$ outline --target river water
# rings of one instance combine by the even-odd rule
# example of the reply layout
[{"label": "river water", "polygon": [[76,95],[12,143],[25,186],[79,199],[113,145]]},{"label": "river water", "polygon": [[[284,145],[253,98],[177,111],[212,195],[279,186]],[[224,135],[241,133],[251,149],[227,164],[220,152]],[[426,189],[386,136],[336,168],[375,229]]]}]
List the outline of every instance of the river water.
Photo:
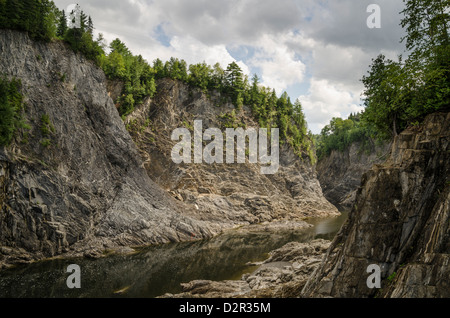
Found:
[{"label": "river water", "polygon": [[[115,255],[96,260],[80,259],[62,259],[38,262],[33,264],[20,266],[0,272],[0,298],[10,297],[17,298],[77,298],[132,297],[136,298],[155,297],[168,293],[177,293],[181,291],[180,283],[197,279],[220,280],[239,279],[245,273],[254,271],[257,267],[246,265],[247,263],[261,261],[267,258],[267,253],[293,241],[304,242],[317,238],[332,239],[347,219],[348,213],[342,213],[340,217],[307,220],[315,226],[302,230],[278,233],[242,233],[238,231],[231,231],[209,240],[162,245],[144,248],[132,255]],[[65,271],[70,264],[78,264],[81,269],[81,289],[69,289],[65,283],[70,274]]]}]

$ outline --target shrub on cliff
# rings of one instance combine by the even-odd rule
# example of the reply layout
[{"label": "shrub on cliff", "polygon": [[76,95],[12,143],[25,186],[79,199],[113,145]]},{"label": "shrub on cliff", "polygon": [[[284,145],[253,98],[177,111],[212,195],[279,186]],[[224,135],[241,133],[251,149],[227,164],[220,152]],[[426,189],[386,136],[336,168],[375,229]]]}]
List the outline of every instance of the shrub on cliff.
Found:
[{"label": "shrub on cliff", "polygon": [[9,81],[5,78],[0,78],[0,146],[6,146],[10,144],[16,131],[21,128],[29,128],[22,119],[21,115],[23,106],[23,97],[19,90],[22,83],[18,80]]}]

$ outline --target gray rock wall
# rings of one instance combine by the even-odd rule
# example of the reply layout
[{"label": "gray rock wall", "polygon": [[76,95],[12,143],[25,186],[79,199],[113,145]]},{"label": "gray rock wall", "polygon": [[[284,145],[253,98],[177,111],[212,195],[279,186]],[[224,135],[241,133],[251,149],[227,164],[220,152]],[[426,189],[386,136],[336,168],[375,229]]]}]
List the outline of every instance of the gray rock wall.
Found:
[{"label": "gray rock wall", "polygon": [[[450,113],[435,113],[427,117],[423,124],[417,127],[408,129],[395,138],[389,158],[384,164],[376,165],[363,176],[362,185],[357,194],[355,204],[347,222],[332,243],[321,266],[303,290],[303,297],[449,297],[450,255],[449,203],[450,199],[450,159],[449,155]],[[381,267],[381,289],[369,289],[366,282],[369,275],[366,270],[371,263]]]},{"label": "gray rock wall", "polygon": [[[169,196],[147,176],[137,149],[106,90],[106,80],[103,72],[79,54],[75,54],[62,43],[37,43],[30,40],[26,34],[7,30],[0,30],[0,71],[9,78],[15,77],[22,81],[22,92],[25,97],[24,119],[30,126],[28,141],[21,143],[19,134],[17,140],[9,147],[0,149],[0,259],[0,263],[23,262],[64,253],[84,253],[93,254],[116,247],[160,243],[212,236],[215,232],[214,227],[182,215],[185,208]],[[43,116],[48,116],[52,127],[49,134],[42,132]],[[50,141],[49,145],[42,144],[45,139]]]},{"label": "gray rock wall", "polygon": [[300,220],[306,217],[321,217],[339,215],[337,209],[324,198],[314,167],[307,156],[302,159],[295,155],[291,148],[285,144],[280,147],[280,167],[277,173],[272,175],[262,175],[260,165],[247,162],[243,164],[173,164],[170,153],[177,141],[171,141],[170,136],[175,128],[189,128],[193,137],[194,120],[203,120],[203,129],[218,128],[225,132],[221,116],[235,111],[236,124],[246,129],[252,127],[257,129],[258,125],[254,120],[250,110],[245,106],[240,110],[236,110],[232,104],[224,102],[218,93],[210,92],[210,96],[181,82],[168,79],[158,81],[158,92],[153,100],[147,100],[127,118],[131,133],[145,161],[145,166],[151,178],[165,189],[171,193],[174,198],[193,207],[192,211],[194,217],[215,222],[225,228],[244,225],[285,220],[289,221]]},{"label": "gray rock wall", "polygon": [[[0,69],[7,77],[21,79],[25,104],[23,117],[32,129],[20,131],[11,146],[0,148],[0,266],[62,255],[81,255],[97,257],[110,250],[130,250],[128,247],[206,238],[217,234],[225,229],[242,225],[276,221],[289,227],[303,222],[290,222],[309,216],[325,216],[338,214],[337,209],[324,198],[313,167],[307,162],[303,163],[288,147],[282,147],[280,174],[269,177],[262,175],[259,166],[250,164],[223,166],[208,165],[176,166],[170,157],[172,131],[195,118],[203,119],[206,127],[217,124],[217,116],[235,107],[228,103],[224,109],[217,107],[220,97],[209,99],[200,91],[190,89],[184,84],[164,79],[158,89],[158,94],[154,100],[148,98],[127,120],[127,130],[112,100],[121,90],[121,82],[107,82],[104,73],[90,61],[72,51],[62,42],[42,43],[32,41],[25,33],[0,29]],[[249,116],[241,116],[250,125],[255,125]],[[151,118],[151,124],[144,125]]]},{"label": "gray rock wall", "polygon": [[375,164],[379,164],[386,160],[390,147],[389,143],[382,145],[373,145],[372,149],[368,152],[363,149],[360,142],[354,142],[348,149],[342,151],[333,150],[330,155],[318,162],[317,167],[318,178],[323,190],[324,195],[328,200],[339,208],[348,211],[352,209],[357,190],[361,184],[362,175],[370,169]]}]

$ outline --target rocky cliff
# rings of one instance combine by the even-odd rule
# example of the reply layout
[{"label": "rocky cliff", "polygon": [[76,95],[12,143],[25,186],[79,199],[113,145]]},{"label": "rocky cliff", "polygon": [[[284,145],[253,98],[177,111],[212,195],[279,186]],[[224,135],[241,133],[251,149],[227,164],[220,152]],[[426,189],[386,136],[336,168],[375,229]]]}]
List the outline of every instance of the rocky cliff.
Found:
[{"label": "rocky cliff", "polygon": [[348,211],[352,209],[358,187],[361,185],[361,176],[370,169],[373,164],[380,164],[385,161],[390,149],[390,144],[386,143],[382,145],[373,145],[369,151],[363,149],[361,142],[355,142],[350,145],[350,147],[343,151],[333,150],[329,156],[327,156],[318,162],[317,167],[318,178],[323,190],[323,194],[329,201],[340,209]]},{"label": "rocky cliff", "polygon": [[[449,153],[450,113],[437,113],[428,116],[421,125],[405,130],[394,140],[389,157],[384,164],[374,166],[363,177],[361,188],[357,192],[355,204],[348,220],[330,246],[322,263],[303,290],[302,295],[308,297],[449,297],[450,257],[450,231],[449,227],[450,199],[450,160]],[[380,266],[381,289],[367,287],[367,278],[372,274],[367,272],[368,266],[373,264]]]},{"label": "rocky cliff", "polygon": [[[109,250],[131,250],[127,247],[206,238],[215,235],[228,228],[272,221],[273,227],[303,227],[305,222],[293,222],[307,216],[335,215],[339,212],[323,197],[313,166],[306,159],[303,163],[286,145],[281,151],[280,170],[276,175],[269,176],[261,175],[258,164],[228,165],[176,165],[171,161],[170,150],[173,143],[170,138],[173,129],[191,125],[194,118],[202,118],[206,127],[219,124],[218,115],[231,112],[234,107],[230,103],[217,108],[216,100],[197,90],[192,90],[184,84],[168,80],[159,82],[158,95],[153,99],[148,99],[127,118],[127,130],[111,99],[120,91],[121,83],[108,83],[103,72],[84,57],[71,51],[62,42],[38,43],[33,41],[24,33],[0,29],[0,71],[8,77],[20,79],[22,83],[21,91],[25,99],[24,119],[31,128],[21,132],[10,146],[0,148],[0,265],[24,262],[61,255],[83,255],[96,257]],[[249,116],[239,115],[237,119],[253,125]]]},{"label": "rocky cliff", "polygon": [[67,49],[63,43],[38,43],[30,40],[26,34],[0,29],[0,71],[8,77],[20,79],[22,83],[21,91],[25,98],[24,118],[31,128],[22,142],[15,141],[10,147],[0,149],[0,263],[24,262],[65,253],[82,253],[93,254],[118,247],[169,242],[207,237],[216,234],[218,229],[211,225],[185,216],[186,206],[182,207],[148,177],[136,147],[107,92],[105,74],[91,62]]},{"label": "rocky cliff", "polygon": [[276,174],[261,174],[261,164],[249,163],[247,159],[245,164],[174,164],[171,158],[172,147],[178,142],[170,140],[171,132],[177,128],[188,128],[193,135],[194,120],[202,120],[204,130],[208,128],[218,128],[225,133],[225,127],[259,128],[250,111],[246,106],[237,111],[233,105],[214,92],[205,93],[184,83],[168,79],[158,81],[157,94],[152,100],[148,99],[126,119],[127,126],[145,161],[144,165],[151,178],[178,200],[192,207],[189,211],[193,217],[205,220],[213,221],[225,228],[265,222],[282,222],[291,227],[294,221],[309,217],[314,217],[338,215],[338,210],[324,198],[315,170],[308,157],[299,158],[286,143],[280,147],[280,166]]}]

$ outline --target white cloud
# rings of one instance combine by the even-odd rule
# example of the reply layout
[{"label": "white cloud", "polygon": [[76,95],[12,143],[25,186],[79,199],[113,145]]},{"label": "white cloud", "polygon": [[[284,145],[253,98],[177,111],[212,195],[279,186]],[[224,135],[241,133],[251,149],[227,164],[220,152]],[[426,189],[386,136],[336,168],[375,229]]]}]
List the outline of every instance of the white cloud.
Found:
[{"label": "white cloud", "polygon": [[249,65],[261,69],[262,85],[275,89],[278,94],[281,94],[289,86],[303,81],[305,77],[306,65],[300,60],[296,56],[295,52],[286,45],[284,36],[276,38],[272,36],[266,35],[253,44],[257,49],[253,58],[249,61]]},{"label": "white cloud", "polygon": [[[402,17],[399,13],[405,5],[400,1],[377,0],[381,9],[382,29],[369,29],[366,25],[367,13],[366,9],[372,0],[320,0],[190,0],[76,0],[85,12],[92,16],[97,33],[101,31],[109,42],[118,36],[134,54],[140,54],[150,62],[157,58],[168,60],[171,56],[186,60],[190,64],[204,62],[211,64],[220,63],[224,68],[236,58],[244,73],[250,75],[257,72],[263,85],[273,88],[280,94],[287,89],[292,98],[301,95],[310,128],[317,134],[319,125],[325,124],[333,116],[345,116],[352,111],[361,110],[359,99],[362,88],[360,81],[371,63],[371,59],[382,53],[393,59],[404,49],[399,41],[403,32],[399,24]],[[62,10],[74,0],[55,0],[56,5]],[[309,92],[305,91],[307,87],[306,82],[310,83]]]},{"label": "white cloud", "polygon": [[310,87],[308,94],[300,96],[299,99],[302,104],[309,127],[314,133],[318,133],[333,117],[346,117],[351,113],[360,112],[363,108],[360,104],[360,93],[358,90],[354,91],[351,89],[340,84],[333,83],[325,79],[316,79],[312,78],[310,83]]},{"label": "white cloud", "polygon": [[[199,63],[205,61],[208,65],[213,65],[218,62],[224,69],[229,64],[235,60],[230,54],[224,45],[206,45],[191,37],[182,37],[174,36],[170,43],[173,50],[173,56],[184,59],[189,64]],[[236,61],[241,68],[244,74],[250,74],[250,68],[242,61]]]}]

